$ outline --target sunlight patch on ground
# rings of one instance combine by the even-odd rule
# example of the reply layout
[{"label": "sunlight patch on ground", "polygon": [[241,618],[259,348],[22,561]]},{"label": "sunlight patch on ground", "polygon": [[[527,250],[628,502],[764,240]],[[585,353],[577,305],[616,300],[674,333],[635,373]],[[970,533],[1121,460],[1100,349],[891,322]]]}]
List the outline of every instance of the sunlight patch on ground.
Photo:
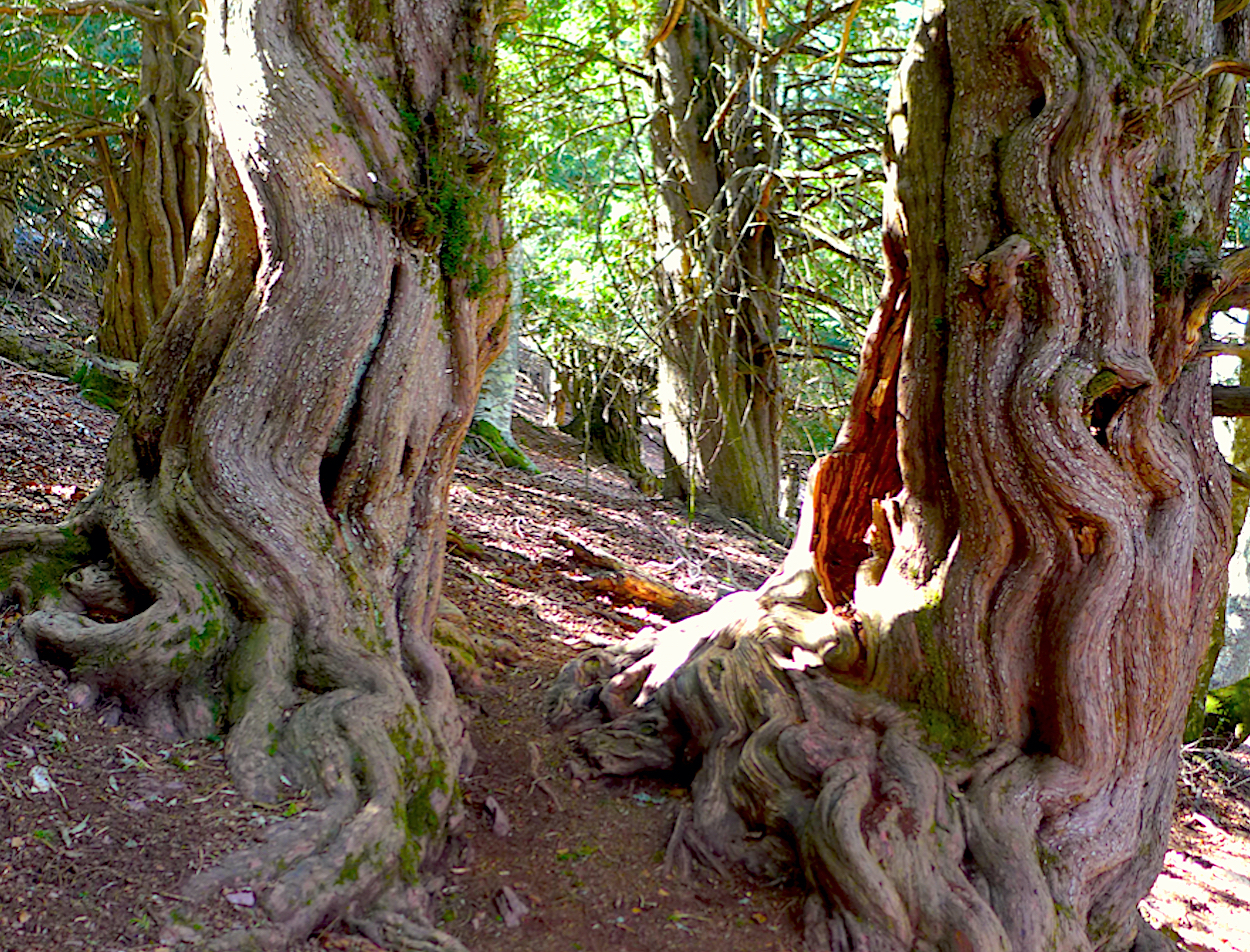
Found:
[{"label": "sunlight patch on ground", "polygon": [[1192,813],[1178,822],[1192,828],[1203,844],[1203,856],[1197,856],[1185,850],[1174,849],[1167,851],[1164,868],[1150,894],[1139,906],[1144,918],[1157,928],[1170,927],[1175,930],[1187,951],[1245,952],[1250,949],[1250,839],[1225,832],[1201,814]]}]

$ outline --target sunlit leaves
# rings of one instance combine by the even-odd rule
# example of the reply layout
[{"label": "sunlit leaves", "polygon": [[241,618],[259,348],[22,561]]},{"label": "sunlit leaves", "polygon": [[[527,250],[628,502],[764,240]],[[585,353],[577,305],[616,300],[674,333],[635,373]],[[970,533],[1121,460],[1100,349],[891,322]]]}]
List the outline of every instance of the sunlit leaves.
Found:
[{"label": "sunlit leaves", "polygon": [[[554,357],[584,341],[621,344],[642,360],[651,352],[655,312],[650,273],[657,254],[653,215],[655,192],[644,85],[648,68],[646,46],[664,12],[651,2],[533,0],[528,18],[504,32],[499,52],[501,97],[511,132],[509,213],[525,252],[525,295],[528,329]],[[774,220],[785,262],[783,326],[779,342],[793,407],[813,409],[832,426],[854,370],[858,341],[879,290],[878,237],[886,88],[912,24],[900,20],[895,4],[863,3],[851,23],[846,54],[835,83],[834,74],[851,4],[768,3],[766,26],[754,0],[721,6],[725,40],[777,59],[777,116],[754,116],[783,137],[782,162],[776,170],[781,197]]]},{"label": "sunlit leaves", "polygon": [[[42,257],[82,241],[101,237],[107,223],[99,182],[99,149],[110,140],[118,149],[118,136],[135,104],[140,54],[140,27],[131,17],[102,10],[65,12],[53,5],[20,10],[6,18],[0,28],[0,200],[11,208],[26,238],[41,246]],[[44,279],[60,270],[54,263]]]}]

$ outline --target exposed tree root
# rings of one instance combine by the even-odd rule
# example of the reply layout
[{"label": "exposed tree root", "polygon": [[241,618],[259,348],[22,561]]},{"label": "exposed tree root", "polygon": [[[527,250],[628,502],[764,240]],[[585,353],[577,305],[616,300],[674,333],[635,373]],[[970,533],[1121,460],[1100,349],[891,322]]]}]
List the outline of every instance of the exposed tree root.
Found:
[{"label": "exposed tree root", "polygon": [[[315,809],[267,829],[265,842],[230,857],[179,888],[189,904],[172,912],[168,927],[196,921],[197,904],[219,900],[221,889],[250,887],[266,919],[254,928],[211,939],[210,949],[283,949],[333,920],[351,917],[363,931],[401,950],[455,950],[461,947],[429,925],[414,884],[423,863],[437,860],[456,811],[454,780],[472,755],[445,668],[428,642],[417,638],[392,651],[364,651],[351,640],[325,638],[288,621],[271,601],[269,618],[248,617],[241,609],[239,578],[206,555],[207,545],[187,545],[190,507],[179,508],[155,485],[135,479],[67,526],[7,529],[0,543],[8,553],[12,587],[28,589],[20,635],[32,653],[72,669],[84,704],[117,703],[161,737],[204,736],[230,724],[226,752],[234,785],[248,798],[274,803],[285,790],[310,792]],[[93,563],[105,543],[117,570]],[[32,571],[49,591],[38,600],[29,588]],[[86,537],[92,528],[101,533],[93,548]],[[174,539],[169,526],[182,525],[182,538]],[[221,696],[229,702],[228,711],[216,708]],[[86,612],[117,619],[98,622]]]},{"label": "exposed tree root", "polygon": [[[854,627],[836,615],[811,611],[815,581],[792,554],[788,568],[755,592],[729,596],[708,612],[615,652],[591,651],[562,671],[547,700],[548,723],[576,728],[574,743],[597,770],[617,776],[694,764],[693,809],[679,814],[664,862],[668,872],[687,878],[695,861],[719,871],[727,858],[768,879],[787,876],[799,867],[812,891],[803,916],[811,950],[906,952],[913,950],[1091,949],[1084,924],[1099,918],[1096,910],[1072,907],[1074,868],[1053,829],[1043,829],[1044,805],[1061,767],[1005,746],[969,763],[945,762],[946,754],[910,714],[875,694],[839,683],[829,675],[854,669]],[[1109,934],[1132,937],[1135,924],[1103,922]],[[1154,948],[1143,935],[1137,948]]]},{"label": "exposed tree root", "polygon": [[6,527],[0,534],[0,599],[14,598],[24,612],[35,611],[47,598],[49,605],[55,604],[61,595],[61,581],[65,576],[90,562],[94,553],[90,538],[94,524],[88,512],[84,511],[60,525],[22,524]]},{"label": "exposed tree root", "polygon": [[393,912],[380,912],[367,919],[349,919],[347,923],[380,946],[400,952],[468,952],[465,946],[452,936],[440,930],[414,922],[404,914]]},{"label": "exposed tree root", "polygon": [[[392,949],[452,951],[460,947],[417,920],[404,919],[395,909],[372,912],[378,901],[400,884],[415,882],[422,859],[438,854],[453,801],[454,779],[466,754],[458,715],[432,719],[397,662],[373,655],[322,659],[337,681],[303,702],[291,686],[311,673],[295,671],[295,631],[278,621],[248,625],[230,614],[214,595],[211,579],[197,584],[195,567],[165,554],[163,580],[154,603],[126,620],[105,624],[65,611],[35,611],[23,620],[24,636],[43,656],[72,663],[89,689],[88,697],[116,696],[152,730],[167,736],[209,733],[219,728],[208,687],[222,676],[226,647],[238,653],[232,664],[248,666],[248,689],[237,696],[236,722],[228,735],[227,756],[235,786],[247,797],[272,802],[286,789],[310,791],[315,809],[268,829],[265,843],[233,855],[179,888],[192,904],[175,912],[185,922],[195,922],[195,904],[217,900],[222,889],[250,886],[267,917],[264,925],[213,939],[210,949],[282,949],[335,918],[355,917],[366,934],[387,938]],[[213,623],[236,638],[214,635]]]},{"label": "exposed tree root", "polygon": [[[67,591],[52,606],[32,611],[23,618],[22,635],[31,649],[76,670],[92,697],[116,696],[140,718],[146,728],[164,737],[204,736],[216,730],[210,682],[234,622],[209,573],[183,554],[162,520],[154,516],[158,508],[148,491],[133,483],[114,498],[93,500],[92,516],[81,521],[85,525],[95,525],[96,513],[110,512],[104,529],[118,572],[127,582],[96,565],[70,575],[62,573],[52,581]],[[83,614],[107,607],[114,617],[145,601],[148,606],[116,622],[99,622]]]}]

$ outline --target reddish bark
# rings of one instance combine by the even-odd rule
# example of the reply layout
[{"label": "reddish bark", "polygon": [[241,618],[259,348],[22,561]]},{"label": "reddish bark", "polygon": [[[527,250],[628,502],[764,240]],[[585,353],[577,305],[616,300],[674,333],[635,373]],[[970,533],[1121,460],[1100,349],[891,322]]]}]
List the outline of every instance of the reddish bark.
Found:
[{"label": "reddish bark", "polygon": [[887,282],[880,305],[869,326],[860,359],[861,368],[842,432],[832,454],[818,462],[810,476],[813,497],[831,501],[818,510],[812,544],[814,561],[826,598],[835,605],[851,601],[858,567],[872,554],[865,537],[873,520],[873,503],[894,495],[902,486],[897,456],[896,417],[898,393],[898,371],[907,321],[909,280],[905,247],[891,234],[885,240]]}]

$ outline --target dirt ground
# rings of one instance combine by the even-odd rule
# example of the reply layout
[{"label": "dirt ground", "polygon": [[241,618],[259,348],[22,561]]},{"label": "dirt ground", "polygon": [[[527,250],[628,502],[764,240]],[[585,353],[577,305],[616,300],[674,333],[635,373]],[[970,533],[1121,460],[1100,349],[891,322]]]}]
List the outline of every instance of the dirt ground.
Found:
[{"label": "dirt ground", "polygon": [[[765,883],[701,871],[686,883],[665,874],[664,851],[677,812],[689,799],[680,776],[623,781],[585,779],[571,760],[566,738],[546,732],[539,713],[543,693],[560,667],[580,650],[620,639],[661,620],[636,606],[613,605],[586,590],[584,571],[555,533],[598,548],[704,599],[759,584],[784,553],[780,546],[729,520],[686,516],[670,505],[644,498],[612,467],[583,458],[576,441],[518,418],[517,434],[541,472],[532,476],[501,468],[486,458],[462,458],[453,490],[451,527],[464,542],[448,556],[446,594],[465,614],[482,666],[459,673],[478,759],[464,780],[465,828],[447,867],[429,882],[441,927],[478,952],[560,952],[564,950],[796,952],[801,949],[801,892],[795,882]],[[298,790],[280,805],[248,804],[231,789],[219,740],[171,745],[144,735],[119,708],[80,711],[72,685],[59,668],[15,656],[7,634],[20,619],[11,605],[0,617],[0,932],[0,952],[190,949],[203,933],[254,917],[256,897],[246,889],[223,895],[197,931],[169,920],[181,880],[308,806]],[[1172,930],[1187,950],[1250,950],[1250,754],[1207,746],[1186,751],[1176,821],[1164,872],[1142,908],[1149,921]],[[0,363],[0,523],[59,520],[97,482],[112,415],[83,401],[71,384]],[[373,944],[332,922],[306,949],[373,950]],[[35,296],[2,316],[56,325],[53,306]]]}]

